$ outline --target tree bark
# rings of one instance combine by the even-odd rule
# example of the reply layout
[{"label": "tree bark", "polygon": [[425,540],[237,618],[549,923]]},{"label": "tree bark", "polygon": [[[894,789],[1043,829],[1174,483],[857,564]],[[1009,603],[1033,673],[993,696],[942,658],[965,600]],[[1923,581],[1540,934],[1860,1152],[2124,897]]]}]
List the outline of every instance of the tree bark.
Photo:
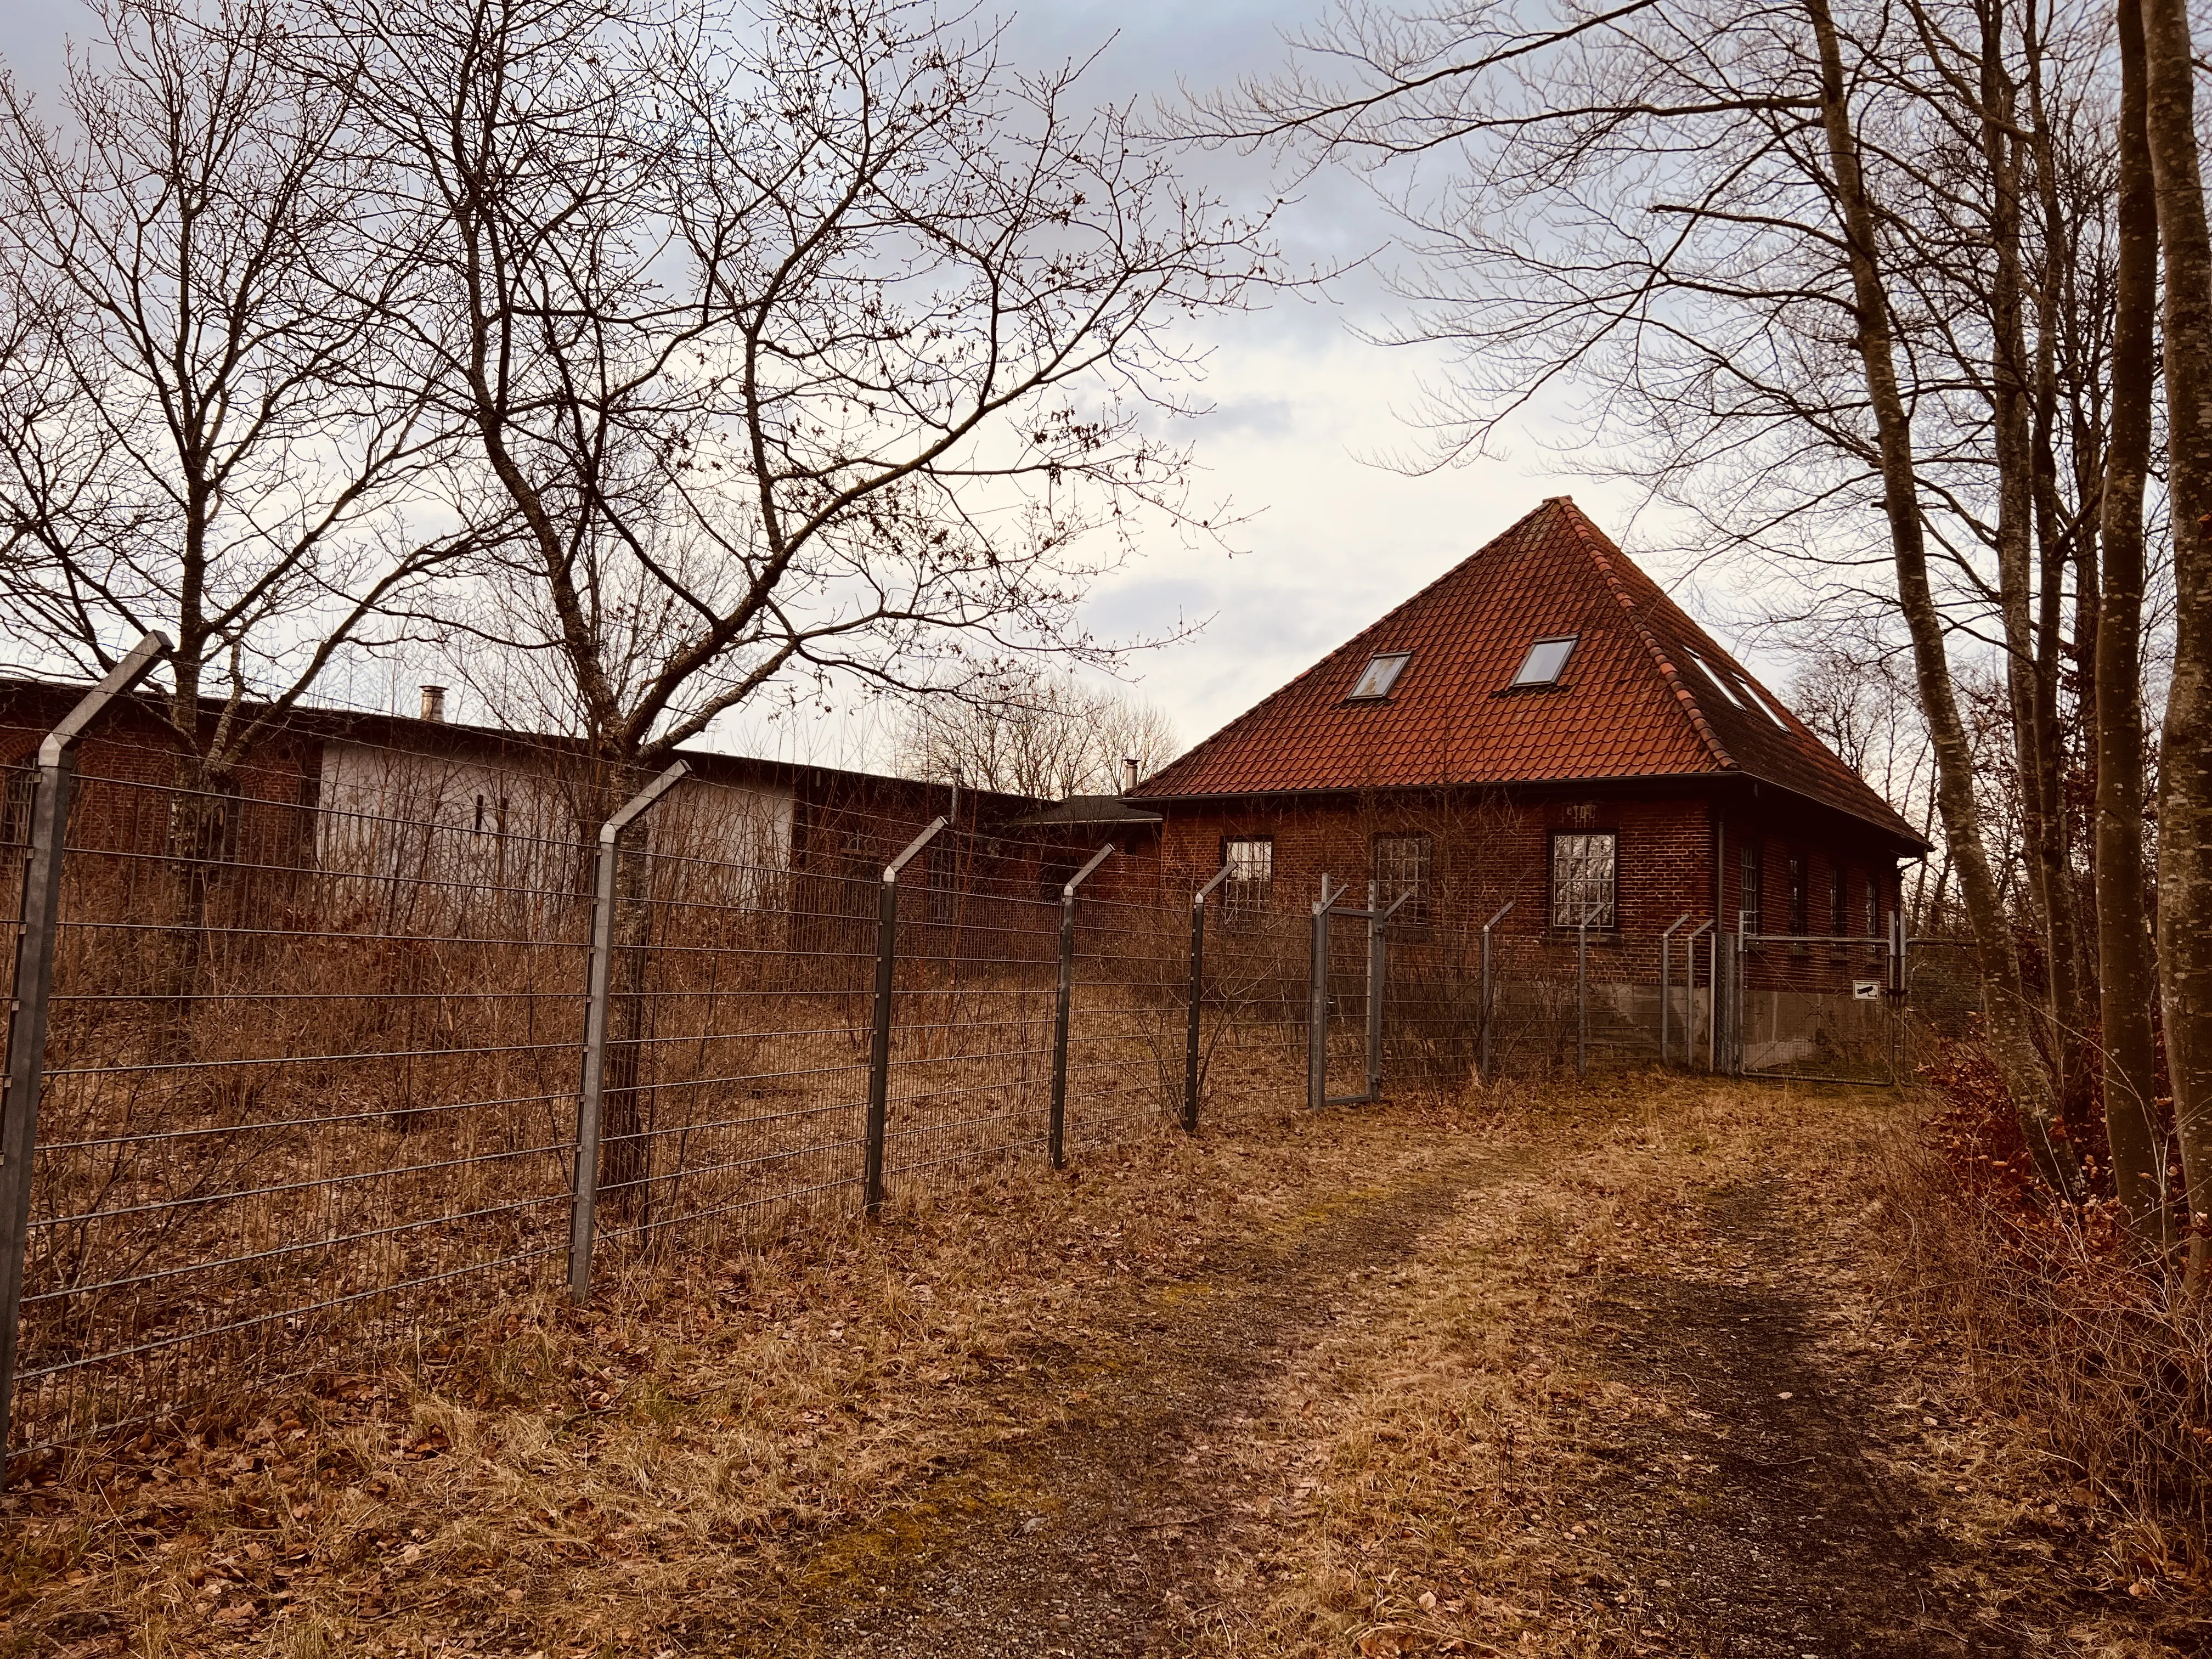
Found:
[{"label": "tree bark", "polygon": [[1879,264],[1875,216],[1863,184],[1849,109],[1838,36],[1827,0],[1805,0],[1819,54],[1820,110],[1853,288],[1856,340],[1877,432],[1884,503],[1903,613],[1913,645],[1916,679],[1936,761],[1938,811],[1974,936],[1989,1042],[2039,1175],[2055,1190],[2070,1198],[2078,1186],[2076,1162],[2059,1128],[2050,1075],[2038,1048],[1997,885],[1982,836],[1970,744],[1958,703],[1929,573],[1908,414],[1897,378],[1890,310]]},{"label": "tree bark", "polygon": [[2056,761],[2057,592],[2047,552],[2044,562],[2041,629],[2033,608],[2031,544],[2044,516],[2037,428],[2042,414],[2027,348],[2021,237],[2023,216],[2016,90],[2004,67],[2005,14],[2002,0],[1986,0],[1983,7],[1979,97],[1983,156],[1991,200],[1990,229],[1995,262],[1990,295],[1992,429],[1999,489],[1996,532],[2000,605],[2028,890],[2045,950],[2045,1043],[2062,1113],[2070,1099],[2075,1067],[2069,1063],[2080,1031]]},{"label": "tree bark", "polygon": [[2164,343],[2177,623],[2171,690],[2164,719],[2159,796],[2158,948],[2167,1059],[2191,1219],[2187,1280],[2201,1290],[2212,1257],[2204,1231],[2212,1206],[2212,254],[2194,118],[2191,33],[2185,0],[2142,0],[2145,43],[2146,128],[2164,270]]},{"label": "tree bark", "polygon": [[2096,862],[2104,1110],[2117,1197],[2136,1236],[2147,1243],[2171,1246],[2171,1218],[2155,1099],[2156,1057],[2151,1006],[2157,990],[2144,852],[2144,719],[2141,692],[2141,630],[2144,580],[2143,502],[2152,441],[2152,404],[2155,377],[2154,313],[2157,301],[2157,216],[2145,127],[2144,47],[2140,0],[2118,0],[2118,27],[2122,80],[2118,131],[2118,259],[2110,444],[2100,507],[2104,571],[2095,644]]}]

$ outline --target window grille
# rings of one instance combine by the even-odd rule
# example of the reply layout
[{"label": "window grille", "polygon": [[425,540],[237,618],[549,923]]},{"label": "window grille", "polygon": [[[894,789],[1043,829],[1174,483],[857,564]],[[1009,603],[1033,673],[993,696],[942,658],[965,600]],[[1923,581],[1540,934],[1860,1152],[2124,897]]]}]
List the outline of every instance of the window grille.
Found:
[{"label": "window grille", "polygon": [[1266,913],[1271,903],[1273,866],[1273,841],[1269,836],[1225,840],[1223,844],[1223,862],[1230,867],[1230,874],[1222,889],[1224,915],[1232,917],[1254,916]]},{"label": "window grille", "polygon": [[1608,930],[1617,926],[1617,835],[1613,832],[1568,832],[1554,834],[1552,842],[1552,918],[1554,927],[1571,929],[1584,926]]},{"label": "window grille", "polygon": [[1425,832],[1376,835],[1373,847],[1373,871],[1378,906],[1386,909],[1402,896],[1407,901],[1395,920],[1406,927],[1425,928],[1432,924],[1434,843],[1432,836]]},{"label": "window grille", "polygon": [[1762,848],[1757,842],[1747,841],[1739,848],[1740,873],[1739,908],[1743,915],[1746,927],[1751,933],[1762,933],[1765,931],[1764,908],[1764,866]]},{"label": "window grille", "polygon": [[1790,890],[1790,931],[1802,936],[1809,933],[1809,899],[1805,858],[1802,853],[1791,853],[1788,860]]},{"label": "window grille", "polygon": [[32,805],[37,774],[33,764],[28,762],[8,771],[3,791],[0,791],[0,845],[26,847],[29,840]]}]

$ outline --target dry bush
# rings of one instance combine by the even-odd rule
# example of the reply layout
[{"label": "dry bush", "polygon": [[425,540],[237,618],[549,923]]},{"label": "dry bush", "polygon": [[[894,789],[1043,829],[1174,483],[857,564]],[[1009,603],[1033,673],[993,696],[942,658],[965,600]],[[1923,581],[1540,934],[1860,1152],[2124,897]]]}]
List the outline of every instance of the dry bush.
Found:
[{"label": "dry bush", "polygon": [[1920,1141],[1893,1146],[1876,1170],[1876,1203],[1869,1215],[1883,1243],[1870,1257],[1887,1264],[1899,1319],[1955,1348],[1975,1390],[1991,1408],[2020,1424],[2042,1449],[2077,1475],[2081,1499],[2118,1516],[2111,1571],[2149,1595],[2162,1578],[2203,1584],[2212,1574],[2212,1307],[2132,1252],[2109,1205],[2077,1209],[2039,1202],[2030,1186],[2029,1164],[1992,1065],[1976,1044],[1945,1044],[1926,1073],[1945,1106]]}]

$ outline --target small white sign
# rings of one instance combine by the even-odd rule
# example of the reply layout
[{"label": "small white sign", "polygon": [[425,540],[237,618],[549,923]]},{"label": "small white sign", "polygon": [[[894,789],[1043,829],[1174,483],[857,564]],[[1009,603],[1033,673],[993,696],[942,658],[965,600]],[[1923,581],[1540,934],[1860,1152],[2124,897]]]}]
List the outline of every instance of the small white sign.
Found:
[{"label": "small white sign", "polygon": [[1881,981],[1874,980],[1860,980],[1853,981],[1853,995],[1856,1000],[1878,1000],[1881,994]]}]

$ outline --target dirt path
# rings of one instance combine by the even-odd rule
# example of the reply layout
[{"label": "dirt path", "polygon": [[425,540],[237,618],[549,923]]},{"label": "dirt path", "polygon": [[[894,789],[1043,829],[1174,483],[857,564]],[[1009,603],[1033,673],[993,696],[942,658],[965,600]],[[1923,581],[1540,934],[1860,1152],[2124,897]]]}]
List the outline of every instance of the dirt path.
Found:
[{"label": "dirt path", "polygon": [[1017,1422],[1054,1395],[1062,1419],[934,1482],[921,1505],[877,1527],[830,1540],[784,1613],[826,1651],[896,1659],[1132,1656],[1177,1650],[1211,1610],[1213,1557],[1226,1533],[1251,1531],[1273,1518],[1252,1486],[1215,1449],[1247,1422],[1255,1390],[1291,1368],[1348,1277],[1401,1260],[1484,1173],[1464,1158],[1401,1187],[1340,1200],[1285,1249],[1249,1253],[1219,1276],[1176,1286],[1170,1296],[1135,1297],[1082,1348],[1047,1340],[1032,1344],[1015,1363],[1034,1382],[993,1401],[1000,1416]]},{"label": "dirt path", "polygon": [[[1724,1180],[1698,1152],[1644,1146],[1644,1183],[1617,1185],[1622,1148],[1568,1136],[1446,1166],[1342,1202],[1279,1249],[1250,1251],[1208,1279],[1129,1298],[1068,1341],[1036,1343],[992,1407],[1010,1425],[1064,1397],[1067,1419],[948,1471],[866,1528],[827,1537],[750,1647],[884,1659],[1295,1652],[1633,1652],[1751,1659],[2075,1652],[2057,1625],[2079,1614],[2035,1553],[1966,1548],[1929,1484],[1893,1474],[1897,1453],[1944,1425],[1897,1368],[1864,1352],[1836,1310],[1838,1265],[1795,1221],[1784,1182]],[[1402,1421],[1426,1399],[1452,1420],[1443,1437]],[[1480,1284],[1492,1317],[1470,1320],[1469,1285]]]},{"label": "dirt path", "polygon": [[1643,1419],[1605,1445],[1606,1461],[1583,1504],[1613,1570],[1607,1582],[1643,1607],[1644,1627],[1718,1656],[2014,1654],[2023,1650],[2016,1634],[1995,1627],[1931,1579],[1931,1567],[1955,1554],[1935,1516],[1869,1460],[1869,1426],[1884,1415],[1869,1377],[1836,1362],[1820,1313],[1783,1265],[1802,1261],[1807,1251],[1782,1216],[1782,1194],[1767,1182],[1698,1194],[1708,1212],[1712,1248],[1702,1272],[1616,1275],[1590,1309],[1589,1361],[1596,1375],[1664,1389],[1680,1402],[1666,1417]]}]

